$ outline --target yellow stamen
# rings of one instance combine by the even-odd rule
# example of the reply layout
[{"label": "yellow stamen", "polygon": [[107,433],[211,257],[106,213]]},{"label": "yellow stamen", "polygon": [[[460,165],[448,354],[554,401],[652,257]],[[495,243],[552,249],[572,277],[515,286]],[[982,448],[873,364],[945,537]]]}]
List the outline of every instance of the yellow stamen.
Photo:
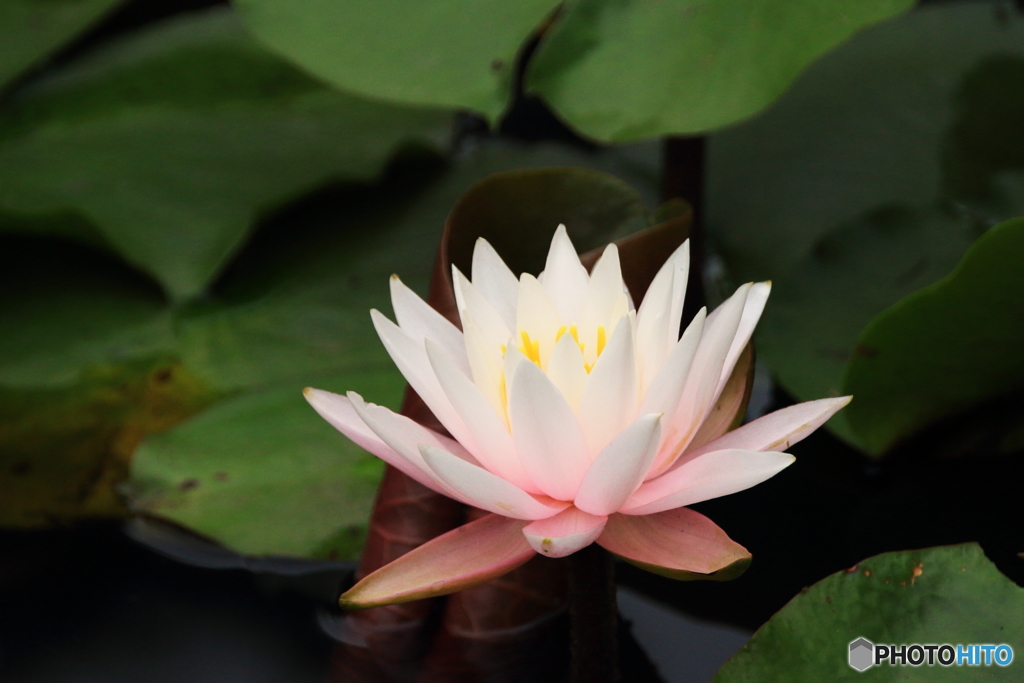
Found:
[{"label": "yellow stamen", "polygon": [[577,326],[574,324],[569,327],[569,333],[576,342],[582,353],[584,350],[585,344],[579,341]]},{"label": "yellow stamen", "polygon": [[606,345],[606,332],[604,326],[599,326],[597,329],[597,355],[600,356],[604,349]]},{"label": "yellow stamen", "polygon": [[522,346],[520,347],[520,351],[530,360],[539,366],[540,366],[539,340],[532,340],[526,331],[521,331]]},{"label": "yellow stamen", "polygon": [[567,331],[567,327],[563,324],[556,333],[555,342],[557,343],[565,333]]}]

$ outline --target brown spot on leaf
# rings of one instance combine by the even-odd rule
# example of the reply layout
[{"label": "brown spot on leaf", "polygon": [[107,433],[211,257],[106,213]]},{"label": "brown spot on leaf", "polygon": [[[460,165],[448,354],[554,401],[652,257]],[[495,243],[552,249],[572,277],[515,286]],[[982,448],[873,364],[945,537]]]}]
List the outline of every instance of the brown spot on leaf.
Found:
[{"label": "brown spot on leaf", "polygon": [[858,572],[859,564],[856,564],[846,570],[846,573],[850,574]]},{"label": "brown spot on leaf", "polygon": [[855,348],[852,354],[851,359],[855,360],[860,359],[872,359],[878,356],[879,353],[878,348],[864,344],[858,344]]},{"label": "brown spot on leaf", "polygon": [[173,370],[170,368],[164,368],[154,373],[153,378],[154,381],[159,384],[163,384],[167,383],[172,379],[173,375]]},{"label": "brown spot on leaf", "polygon": [[912,569],[911,585],[913,585],[917,578],[923,574],[923,563],[919,563]]},{"label": "brown spot on leaf", "polygon": [[864,572],[863,572],[866,577],[870,577],[872,574],[871,570],[865,569]]},{"label": "brown spot on leaf", "polygon": [[499,58],[495,58],[490,64],[490,68],[494,71],[499,71],[503,69],[505,65],[504,60]]},{"label": "brown spot on leaf", "polygon": [[195,488],[200,485],[200,481],[195,478],[189,478],[182,481],[178,486],[179,491],[185,492]]},{"label": "brown spot on leaf", "polygon": [[217,481],[223,482],[228,480],[228,474],[225,472],[217,472],[213,474],[213,478]]}]

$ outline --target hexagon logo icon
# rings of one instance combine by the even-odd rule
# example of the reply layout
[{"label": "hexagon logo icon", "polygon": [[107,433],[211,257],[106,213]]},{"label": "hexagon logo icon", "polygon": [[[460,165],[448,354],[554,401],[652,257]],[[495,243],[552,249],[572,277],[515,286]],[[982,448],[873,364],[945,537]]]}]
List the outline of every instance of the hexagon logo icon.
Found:
[{"label": "hexagon logo icon", "polygon": [[873,653],[874,647],[873,643],[862,637],[861,637],[849,643],[849,665],[857,671],[862,672],[869,668],[873,665]]}]

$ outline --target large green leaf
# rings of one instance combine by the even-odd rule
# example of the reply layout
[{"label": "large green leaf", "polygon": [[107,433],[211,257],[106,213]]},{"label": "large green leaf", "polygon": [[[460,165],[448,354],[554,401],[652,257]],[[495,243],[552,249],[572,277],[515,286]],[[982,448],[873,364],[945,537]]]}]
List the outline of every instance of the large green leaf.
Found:
[{"label": "large green leaf", "polygon": [[[894,207],[872,212],[824,238],[806,258],[774,287],[769,307],[759,327],[757,342],[758,355],[769,364],[778,382],[801,400],[843,395],[843,374],[854,352],[859,334],[880,311],[950,272],[975,239],[977,231],[972,221],[936,210],[916,211]],[[848,426],[849,410],[843,410],[828,422],[828,428],[853,444],[861,442]],[[854,402],[861,406],[865,398],[858,393]]]},{"label": "large green leaf", "polygon": [[[411,143],[438,147],[448,135],[451,118],[443,112],[385,106],[333,91],[252,43],[231,13],[220,9],[170,20],[110,45],[23,89],[0,112],[0,229],[71,232],[83,239],[108,245],[130,262],[155,276],[174,299],[185,299],[202,291],[239,247],[260,214],[327,181],[375,178],[398,148]],[[80,218],[76,224],[60,219],[69,213]]]},{"label": "large green leaf", "polygon": [[874,320],[863,333],[844,380],[844,389],[857,397],[848,412],[848,421],[872,453],[882,453],[900,439],[942,418],[992,398],[1024,387],[1024,217],[999,225],[980,238],[949,277],[904,299]]},{"label": "large green leaf", "polygon": [[808,64],[864,26],[906,10],[913,4],[912,0],[799,0],[782,3],[772,0],[715,0],[699,3],[683,0],[656,2],[624,2],[609,0],[574,0],[545,38],[528,71],[527,87],[541,95],[563,119],[585,135],[602,140],[619,141],[670,134],[703,132],[728,125],[756,113],[778,97]]},{"label": "large green leaf", "polygon": [[[1024,210],[1024,84],[1024,60],[1012,53],[1024,54],[1024,21],[994,19],[990,6],[952,6],[923,10],[867,32],[817,65],[770,111],[752,123],[714,137],[712,142],[710,203],[712,232],[734,278],[773,278],[775,291],[758,331],[758,350],[784,388],[801,400],[840,394],[843,374],[862,330],[876,315],[905,296],[947,275],[977,236],[995,222]],[[829,422],[829,428],[854,445],[864,445],[847,424],[848,410]],[[954,35],[959,42],[956,52],[945,48]]]},{"label": "large green leaf", "polygon": [[1008,644],[1017,649],[1024,638],[1024,622],[1019,618],[1024,608],[1024,591],[1000,573],[976,544],[959,545],[883,554],[832,575],[799,594],[754,635],[750,642],[719,671],[713,683],[810,683],[852,681],[905,681],[925,683],[968,680],[1019,681],[1019,664],[966,668],[955,666],[875,666],[861,673],[848,665],[849,643],[861,637],[878,644]]},{"label": "large green leaf", "polygon": [[0,6],[0,90],[21,72],[47,56],[87,27],[122,0],[5,0]]},{"label": "large green leaf", "polygon": [[[247,394],[223,401],[167,433],[151,437],[138,449],[132,462],[134,505],[136,509],[175,521],[244,554],[353,559],[362,548],[369,513],[384,463],[346,440],[310,409],[297,386]],[[357,391],[394,405],[400,397],[403,382],[389,373],[347,373],[341,381],[325,377],[319,382],[328,389]]]},{"label": "large green leaf", "polygon": [[[980,156],[990,156],[990,150],[1019,149],[1024,133],[1004,101],[1021,98],[1020,78],[991,60],[1024,56],[1024,15],[1007,11],[999,2],[933,4],[867,30],[815,63],[771,109],[752,120],[709,137],[707,206],[709,233],[736,280],[778,279],[801,262],[823,236],[873,211],[895,205],[915,211],[937,205],[960,204],[977,193],[972,183],[957,179],[965,173],[985,182],[994,169],[967,169],[968,154],[949,151],[969,139],[957,130],[966,127]],[[1015,180],[1005,167],[999,181],[1009,197]],[[1017,214],[996,210],[984,219],[1002,220]]]},{"label": "large green leaf", "polygon": [[429,3],[400,0],[310,0],[298,3],[287,0],[235,0],[249,29],[268,45],[314,74],[350,92],[398,102],[477,110],[493,121],[503,112],[509,98],[517,53],[528,38],[559,3],[555,0],[521,0],[513,3],[500,0],[435,0]]}]

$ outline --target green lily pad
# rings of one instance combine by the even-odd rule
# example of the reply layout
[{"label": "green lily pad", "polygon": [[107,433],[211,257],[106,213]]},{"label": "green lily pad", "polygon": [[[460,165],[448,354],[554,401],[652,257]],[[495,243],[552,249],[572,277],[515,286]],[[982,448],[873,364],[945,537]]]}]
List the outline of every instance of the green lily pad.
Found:
[{"label": "green lily pad", "polygon": [[861,637],[875,644],[1007,644],[1017,648],[1024,638],[1024,624],[1019,617],[1024,607],[1024,591],[1000,573],[975,543],[951,546],[882,554],[830,576],[801,593],[754,634],[750,642],[719,670],[712,683],[734,683],[774,681],[818,683],[822,681],[906,681],[926,683],[969,680],[1014,681],[1020,679],[1014,665],[973,667],[943,666],[889,666],[883,663],[860,672],[848,665],[849,643]]},{"label": "green lily pad", "polygon": [[[769,364],[777,381],[790,393],[804,400],[844,395],[843,375],[854,353],[859,335],[880,311],[951,272],[979,233],[972,221],[936,210],[914,211],[898,207],[875,211],[824,238],[803,262],[777,282],[757,336],[758,355]],[[852,444],[861,445],[861,441],[848,425],[849,410],[843,410],[828,422],[828,428]],[[857,392],[853,402],[863,406],[865,398]]]},{"label": "green lily pad", "polygon": [[510,95],[516,56],[522,45],[559,3],[555,0],[523,0],[511,3],[498,0],[438,0],[428,3],[404,2],[400,0],[314,0],[298,3],[282,0],[235,0],[248,27],[261,40],[313,74],[350,92],[397,102],[476,110],[494,121],[505,108]]},{"label": "green lily pad", "polygon": [[[452,118],[443,112],[383,105],[336,92],[260,48],[247,36],[231,11],[217,9],[169,20],[108,45],[19,91],[0,112],[0,229],[71,232],[86,241],[107,245],[133,264],[154,276],[174,299],[183,300],[202,292],[238,249],[261,214],[329,181],[375,179],[398,149],[411,143],[438,149],[448,136]],[[58,218],[70,214],[80,219],[71,226]]]},{"label": "green lily pad", "polygon": [[[1004,11],[997,2],[931,4],[862,32],[811,66],[769,110],[750,121],[709,137],[707,183],[708,232],[735,280],[780,279],[809,255],[824,236],[876,210],[895,206],[913,210],[937,208],[973,209],[981,182],[983,195],[993,195],[992,183],[1003,188],[994,194],[1024,196],[1023,176],[1014,177],[1011,163],[999,168],[986,159],[1020,149],[1024,134],[1007,101],[1020,100],[1021,81],[1017,71],[1000,63],[1024,57],[1024,15]],[[1020,214],[1020,209],[995,206],[975,213],[987,226]],[[981,156],[983,163],[966,163]]]},{"label": "green lily pad", "polygon": [[[284,555],[314,558],[355,559],[362,548],[368,516],[383,469],[383,462],[349,442],[310,409],[297,386],[245,394],[219,403],[167,433],[150,437],[137,451],[131,465],[133,508],[180,523],[245,555]],[[356,390],[395,405],[400,398],[404,382],[388,373],[349,373],[341,380],[322,379],[320,383],[336,390]]]},{"label": "green lily pad", "polygon": [[847,413],[849,423],[871,453],[883,453],[899,440],[941,419],[985,401],[1024,388],[1024,267],[1024,218],[1004,222],[981,237],[947,278],[906,298],[879,315],[864,331],[844,377],[844,389],[857,397]]},{"label": "green lily pad", "polygon": [[14,77],[46,57],[84,30],[121,2],[120,0],[6,0],[0,4],[0,44],[3,48],[0,52],[0,89],[8,84]]},{"label": "green lily pad", "polygon": [[772,0],[718,0],[710,2],[612,2],[604,0],[581,0],[572,2],[545,37],[529,68],[526,87],[542,96],[564,120],[585,135],[605,141],[621,141],[662,135],[702,132],[722,127],[753,115],[780,95],[809,63],[863,27],[911,8],[912,0],[878,0],[823,3],[813,0],[779,3]]}]

